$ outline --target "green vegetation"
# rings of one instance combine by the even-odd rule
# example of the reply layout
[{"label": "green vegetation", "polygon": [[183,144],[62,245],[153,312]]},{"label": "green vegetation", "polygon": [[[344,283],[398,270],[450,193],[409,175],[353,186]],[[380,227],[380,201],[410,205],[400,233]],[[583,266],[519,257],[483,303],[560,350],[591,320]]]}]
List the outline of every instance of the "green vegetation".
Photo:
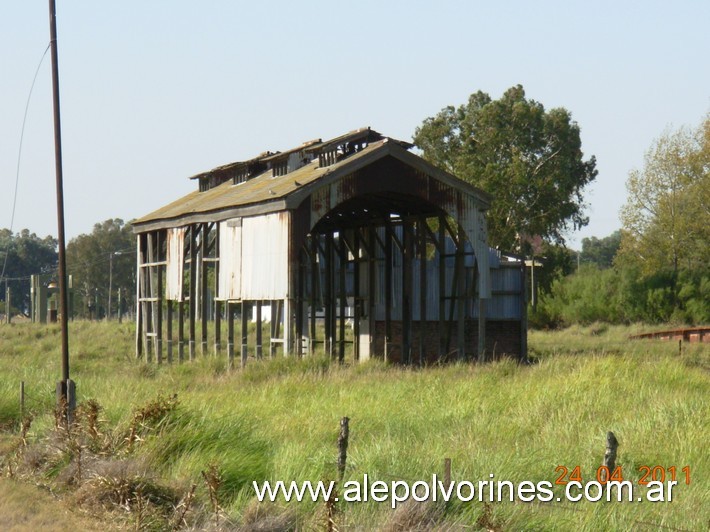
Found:
[{"label": "green vegetation", "polygon": [[597,175],[595,157],[583,160],[579,127],[565,108],[545,109],[541,103],[527,98],[521,84],[508,89],[498,101],[481,91],[471,94],[467,103],[458,107],[448,106],[433,117],[427,118],[414,133],[414,142],[422,151],[425,159],[491,194],[494,200],[487,214],[489,241],[491,246],[510,251],[530,253],[530,245],[539,237],[549,242],[564,243],[563,233],[571,226],[577,228],[587,225],[588,219],[584,214],[583,190]]},{"label": "green vegetation", "polygon": [[[115,524],[164,529],[181,517],[172,508],[192,500],[185,521],[198,527],[216,519],[233,527],[265,525],[323,528],[328,512],[325,503],[256,504],[250,481],[336,479],[338,422],[343,415],[351,418],[346,480],[368,477],[385,481],[430,479],[433,472],[443,476],[443,458],[452,458],[452,480],[507,479],[512,481],[557,479],[556,466],[580,466],[584,480],[593,478],[604,453],[606,431],[613,430],[620,442],[618,460],[627,479],[638,482],[640,466],[691,467],[691,484],[676,487],[673,503],[498,503],[487,506],[477,502],[404,506],[394,513],[385,503],[337,504],[332,514],[338,526],[385,527],[405,523],[439,523],[502,530],[537,529],[627,530],[641,526],[704,529],[710,518],[708,471],[710,351],[707,345],[686,344],[680,357],[677,344],[652,341],[627,341],[627,335],[639,329],[596,324],[557,332],[531,332],[530,345],[536,363],[525,366],[507,360],[487,365],[455,365],[417,370],[386,366],[377,362],[340,366],[322,358],[251,361],[245,370],[226,371],[226,357],[201,357],[193,363],[169,366],[146,365],[133,359],[133,328],[130,324],[76,322],[71,324],[72,373],[84,411],[78,417],[83,437],[68,435],[59,446],[53,408],[55,382],[59,373],[58,328],[26,324],[0,327],[0,423],[6,428],[0,437],[3,471],[47,485],[81,509],[110,517]],[[20,445],[18,392],[20,382],[25,380],[33,423],[25,436],[27,448]],[[107,502],[120,499],[132,512],[111,510]]]}]

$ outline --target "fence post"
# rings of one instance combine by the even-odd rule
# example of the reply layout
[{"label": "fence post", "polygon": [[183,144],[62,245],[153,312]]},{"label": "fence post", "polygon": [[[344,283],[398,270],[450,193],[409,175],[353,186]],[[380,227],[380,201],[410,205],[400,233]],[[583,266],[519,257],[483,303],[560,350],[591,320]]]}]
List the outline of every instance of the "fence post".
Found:
[{"label": "fence post", "polygon": [[444,485],[448,488],[451,484],[451,459],[449,458],[445,458],[444,461]]},{"label": "fence post", "polygon": [[20,419],[23,420],[25,416],[25,382],[21,380],[20,387]]},{"label": "fence post", "polygon": [[340,433],[338,439],[339,456],[338,457],[338,465],[339,481],[342,481],[344,476],[346,465],[349,434],[349,417],[343,417],[340,422]]},{"label": "fence post", "polygon": [[[607,482],[613,473],[615,466],[616,454],[617,456],[618,441],[612,431],[607,432],[607,444],[603,464],[607,469],[603,471],[601,481],[603,482]],[[607,477],[606,471],[608,471],[608,475]]]}]

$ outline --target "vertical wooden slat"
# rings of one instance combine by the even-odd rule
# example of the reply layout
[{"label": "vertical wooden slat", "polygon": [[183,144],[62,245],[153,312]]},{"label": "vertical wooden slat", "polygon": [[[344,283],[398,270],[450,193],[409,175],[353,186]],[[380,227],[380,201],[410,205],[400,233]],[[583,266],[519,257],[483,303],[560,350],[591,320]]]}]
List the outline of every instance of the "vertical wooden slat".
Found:
[{"label": "vertical wooden slat", "polygon": [[173,301],[166,299],[166,332],[167,354],[167,360],[168,364],[173,364]]},{"label": "vertical wooden slat", "polygon": [[[148,329],[152,336],[152,350],[157,357],[157,320],[158,322],[157,309],[158,305],[156,301],[158,297],[157,293],[156,266],[151,265],[156,262],[154,242],[154,236],[153,232],[147,232],[147,260],[150,265],[147,269],[149,301],[151,321]],[[151,361],[151,349],[146,349],[146,361]]]},{"label": "vertical wooden slat", "polygon": [[411,361],[412,340],[411,336],[412,326],[412,290],[413,264],[412,257],[413,251],[412,222],[407,219],[403,219],[402,228],[402,334],[402,362],[409,365]]},{"label": "vertical wooden slat", "polygon": [[328,356],[332,358],[334,353],[333,351],[334,333],[334,296],[333,298],[334,280],[333,239],[332,232],[325,235],[325,268],[326,274],[324,291],[325,337],[325,351]]},{"label": "vertical wooden slat", "polygon": [[438,356],[439,360],[443,360],[447,353],[446,342],[446,325],[445,321],[446,305],[446,263],[445,252],[446,248],[445,243],[445,229],[442,214],[439,218],[438,238],[439,242],[439,307],[438,312],[439,316],[439,349]]},{"label": "vertical wooden slat", "polygon": [[385,285],[385,326],[384,355],[385,361],[390,361],[392,346],[392,308],[393,266],[392,257],[393,253],[392,246],[392,230],[391,223],[387,221],[385,227],[385,259],[384,263]]},{"label": "vertical wooden slat", "polygon": [[223,302],[216,298],[225,296],[219,293],[219,281],[221,262],[220,235],[220,223],[215,223],[215,255],[216,259],[214,267],[214,279],[215,283],[214,287],[215,301],[214,330],[214,353],[216,357],[219,357],[221,350],[221,323],[222,303]]},{"label": "vertical wooden slat", "polygon": [[[144,313],[143,304],[140,298],[144,296],[141,290],[143,275],[142,267],[143,257],[141,246],[142,234],[136,235],[136,273],[137,277],[136,288],[136,327],[135,344],[136,358],[140,359],[143,355],[145,338],[143,330]],[[36,317],[33,313],[33,321],[36,321]],[[35,309],[39,306],[35,303],[34,307]],[[39,291],[35,290],[33,296]]]},{"label": "vertical wooden slat", "polygon": [[360,269],[361,265],[360,252],[360,233],[358,228],[353,231],[353,246],[354,266],[353,289],[353,300],[354,304],[353,321],[353,358],[356,362],[360,357],[360,321],[362,313],[362,299],[360,295]]},{"label": "vertical wooden slat", "polygon": [[234,366],[234,304],[228,301],[226,304],[227,313],[228,331],[227,348],[228,364],[228,368],[231,370]]},{"label": "vertical wooden slat", "polygon": [[[156,317],[157,321],[156,326],[156,362],[162,365],[163,357],[163,301],[164,295],[163,272],[166,266],[158,265],[156,268],[156,285],[155,294],[156,300],[154,304],[156,308]],[[162,231],[157,231],[155,244],[156,248],[155,256],[160,263],[164,258],[161,252],[163,242],[161,238]]]},{"label": "vertical wooden slat", "polygon": [[419,352],[419,358],[418,362],[420,366],[424,364],[425,358],[425,346],[427,315],[427,258],[426,219],[422,217],[418,223],[418,237],[420,264],[420,280],[419,293],[420,297]]},{"label": "vertical wooden slat", "polygon": [[459,360],[466,360],[465,339],[465,310],[466,304],[465,277],[464,250],[465,235],[462,228],[459,225],[456,252],[456,269],[458,274],[456,287],[457,317],[457,347]]},{"label": "vertical wooden slat", "polygon": [[184,349],[185,344],[184,317],[184,301],[177,302],[178,314],[178,362],[183,364],[185,356]]},{"label": "vertical wooden slat", "polygon": [[208,353],[208,329],[209,307],[210,309],[208,294],[208,261],[209,251],[208,247],[209,241],[209,226],[206,222],[201,225],[201,242],[200,265],[200,288],[201,322],[201,354],[205,357]]},{"label": "vertical wooden slat", "polygon": [[376,316],[377,305],[376,304],[376,281],[377,267],[376,259],[377,255],[376,236],[376,229],[372,224],[368,230],[368,247],[367,251],[368,255],[368,292],[369,344],[369,353],[372,358],[374,345]]},{"label": "vertical wooden slat", "polygon": [[343,364],[345,357],[345,346],[346,340],[345,336],[346,308],[347,297],[346,284],[347,250],[345,243],[345,236],[341,230],[339,237],[339,244],[338,248],[339,262],[339,296],[338,315],[339,313],[338,330],[339,343],[338,352],[338,361]]},{"label": "vertical wooden slat", "polygon": [[241,367],[243,368],[246,366],[248,354],[248,317],[249,303],[243,299],[241,306],[241,325],[240,329],[241,341]]},{"label": "vertical wooden slat", "polygon": [[256,309],[255,308],[256,316],[256,341],[255,354],[257,359],[261,359],[263,355],[262,327],[262,301],[255,301]]},{"label": "vertical wooden slat", "polygon": [[303,340],[304,336],[303,332],[304,320],[303,321],[304,311],[305,271],[307,260],[307,255],[303,250],[299,254],[299,259],[297,267],[297,272],[298,276],[297,283],[297,289],[295,309],[295,354],[300,358],[303,354]]},{"label": "vertical wooden slat", "polygon": [[189,330],[189,358],[191,361],[195,360],[195,337],[196,339],[195,326],[197,305],[196,296],[197,289],[196,285],[197,281],[196,270],[198,261],[197,259],[196,224],[192,224],[189,229],[190,231],[190,267],[189,306],[188,326]]},{"label": "vertical wooden slat", "polygon": [[311,282],[310,305],[310,314],[309,325],[310,329],[309,338],[309,355],[315,355],[315,346],[317,339],[316,319],[317,285],[318,287],[319,266],[317,261],[318,251],[318,235],[314,233],[311,236],[311,259],[310,263],[311,267]]}]

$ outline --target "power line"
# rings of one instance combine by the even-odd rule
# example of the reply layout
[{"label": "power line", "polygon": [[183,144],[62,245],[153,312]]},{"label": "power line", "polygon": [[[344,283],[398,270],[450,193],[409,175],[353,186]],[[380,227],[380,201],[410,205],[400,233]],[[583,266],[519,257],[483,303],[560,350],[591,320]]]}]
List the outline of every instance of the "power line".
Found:
[{"label": "power line", "polygon": [[2,270],[0,273],[0,280],[4,278],[12,238],[18,191],[21,158],[25,127],[32,93],[42,64],[45,57],[50,48],[51,42],[47,46],[40,60],[34,75],[26,103],[21,131],[18,154],[15,187],[13,197],[13,202],[11,214],[10,231],[10,236],[5,253]]}]

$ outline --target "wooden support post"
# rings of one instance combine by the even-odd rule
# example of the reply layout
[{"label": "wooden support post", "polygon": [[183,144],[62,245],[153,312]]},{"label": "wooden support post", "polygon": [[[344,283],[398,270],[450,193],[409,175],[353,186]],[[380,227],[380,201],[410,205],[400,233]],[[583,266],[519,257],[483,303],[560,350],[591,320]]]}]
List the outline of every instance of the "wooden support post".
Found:
[{"label": "wooden support post", "polygon": [[419,358],[418,362],[421,367],[425,363],[425,348],[427,309],[427,244],[425,227],[427,222],[425,218],[420,218],[418,228],[419,259],[420,261],[419,265],[420,281],[419,291],[420,299],[420,313],[419,317],[420,321],[419,328]]},{"label": "wooden support post", "polygon": [[234,365],[234,304],[228,301],[226,304],[227,313],[228,331],[227,347],[228,363],[228,369],[233,369]]},{"label": "wooden support post", "polygon": [[173,364],[173,301],[166,299],[166,324],[167,360],[168,364]]},{"label": "wooden support post", "polygon": [[457,273],[458,272],[456,293],[457,313],[457,347],[459,360],[466,360],[465,337],[465,323],[466,291],[465,285],[466,279],[464,257],[464,251],[465,235],[462,227],[459,224],[456,252]]},{"label": "wooden support post", "polygon": [[208,261],[209,251],[208,247],[209,241],[209,226],[206,222],[201,225],[201,242],[200,265],[200,296],[199,298],[201,310],[200,314],[201,318],[201,354],[205,357],[208,353],[208,323],[210,303],[208,296]]},{"label": "wooden support post", "polygon": [[339,237],[339,244],[338,248],[339,264],[339,303],[338,308],[339,320],[338,324],[339,328],[338,335],[339,339],[338,358],[339,362],[343,364],[345,357],[345,347],[346,341],[345,337],[346,307],[347,300],[346,281],[347,253],[347,249],[345,243],[345,236],[341,230]]},{"label": "wooden support post", "polygon": [[255,301],[256,336],[256,340],[255,353],[257,359],[261,359],[263,356],[262,328],[262,301]]},{"label": "wooden support post", "polygon": [[410,220],[404,219],[402,225],[402,300],[401,304],[402,312],[402,362],[407,365],[411,364],[412,338],[412,291],[413,263],[412,259],[413,251],[412,224]]},{"label": "wooden support post", "polygon": [[[156,331],[156,362],[162,365],[163,357],[163,299],[164,295],[163,278],[163,271],[166,266],[157,265],[156,268],[156,280],[157,284],[154,297],[157,299],[153,304],[157,307],[155,313],[157,321],[155,327]],[[162,261],[161,250],[161,233],[159,230],[156,234],[156,250],[155,255],[158,261]]]},{"label": "wooden support post", "polygon": [[219,293],[219,281],[221,260],[220,237],[220,224],[216,222],[214,226],[215,236],[214,242],[216,260],[214,264],[214,306],[215,304],[214,313],[214,353],[215,357],[219,357],[221,350],[221,324],[222,302],[216,298],[225,296]]},{"label": "wooden support post", "polygon": [[385,241],[384,246],[385,256],[384,265],[385,287],[385,328],[384,351],[384,357],[386,362],[390,361],[392,354],[392,299],[393,277],[393,262],[392,257],[393,253],[392,246],[392,226],[388,219],[385,223]]},{"label": "wooden support post", "polygon": [[369,344],[368,352],[370,357],[372,357],[374,344],[376,316],[377,307],[376,302],[376,286],[377,264],[376,228],[371,225],[368,230],[368,283],[367,292],[368,296]]},{"label": "wooden support post", "polygon": [[184,317],[184,301],[177,301],[178,315],[178,362],[183,364],[185,356],[184,349],[185,344]]},{"label": "wooden support post", "polygon": [[446,322],[445,318],[446,308],[446,266],[445,249],[446,251],[445,228],[442,214],[439,218],[438,238],[439,244],[439,262],[438,266],[439,288],[439,307],[438,311],[439,323],[439,346],[438,357],[440,362],[447,354],[446,339]]},{"label": "wooden support post", "polygon": [[[602,469],[600,481],[604,483],[610,480],[610,477],[614,472],[616,466],[615,462],[619,443],[613,432],[609,431],[606,437],[607,442],[604,456],[603,465],[606,469],[606,470]],[[607,477],[607,471],[608,471],[609,477]]]},{"label": "wooden support post", "polygon": [[315,346],[317,339],[316,317],[317,309],[317,290],[319,275],[319,266],[317,261],[318,253],[318,235],[312,232],[311,237],[311,259],[310,263],[311,269],[310,312],[309,323],[310,330],[309,335],[309,353],[312,357],[315,353]]},{"label": "wooden support post", "polygon": [[478,354],[478,360],[481,362],[485,362],[487,357],[485,348],[486,342],[486,299],[480,298],[479,296],[478,305],[479,307],[478,312],[479,316],[478,323],[478,344],[477,348]]},{"label": "wooden support post", "polygon": [[214,338],[214,354],[217,358],[220,354],[221,350],[221,321],[222,305],[222,301],[215,300],[214,331],[215,329]]},{"label": "wooden support post", "polygon": [[246,366],[248,354],[248,302],[242,299],[241,310],[241,326],[240,330],[241,340],[241,367],[243,368]]},{"label": "wooden support post", "polygon": [[136,298],[135,302],[136,306],[136,332],[135,336],[136,350],[136,358],[141,359],[143,355],[145,338],[143,332],[144,310],[144,305],[141,301],[142,293],[142,285],[143,277],[141,245],[142,235],[138,234],[136,237],[136,277]]},{"label": "wooden support post", "polygon": [[[152,349],[146,349],[146,362],[150,362],[152,357],[151,350],[155,356],[157,361],[157,334],[158,312],[158,302],[156,270],[158,268],[153,264],[158,260],[155,253],[156,246],[155,245],[154,234],[151,232],[147,232],[147,258],[148,262],[147,273],[147,283],[150,309],[146,316],[146,322],[149,315],[150,317],[148,329],[152,339]],[[98,316],[98,304],[97,306],[97,318]]]},{"label": "wooden support post", "polygon": [[195,326],[197,307],[197,302],[196,297],[197,289],[196,285],[197,281],[197,267],[198,263],[197,254],[197,241],[196,234],[197,224],[190,225],[190,259],[189,282],[189,314],[188,318],[189,338],[189,357],[190,361],[195,361],[195,343],[196,335]]},{"label": "wooden support post", "polygon": [[301,357],[303,354],[303,344],[304,336],[303,332],[304,322],[303,318],[304,312],[305,266],[307,259],[307,255],[303,250],[299,254],[300,259],[297,266],[297,286],[295,306],[295,332],[294,343],[296,356]]},{"label": "wooden support post", "polygon": [[360,322],[362,314],[362,298],[360,294],[360,269],[361,265],[360,250],[360,236],[359,229],[353,230],[353,258],[354,256],[353,290],[353,360],[359,360],[360,350]]},{"label": "wooden support post", "polygon": [[333,292],[334,288],[333,239],[332,233],[326,233],[325,238],[324,264],[325,272],[324,295],[324,331],[325,353],[328,357],[333,357],[334,343],[334,333],[333,335],[335,313]]}]

